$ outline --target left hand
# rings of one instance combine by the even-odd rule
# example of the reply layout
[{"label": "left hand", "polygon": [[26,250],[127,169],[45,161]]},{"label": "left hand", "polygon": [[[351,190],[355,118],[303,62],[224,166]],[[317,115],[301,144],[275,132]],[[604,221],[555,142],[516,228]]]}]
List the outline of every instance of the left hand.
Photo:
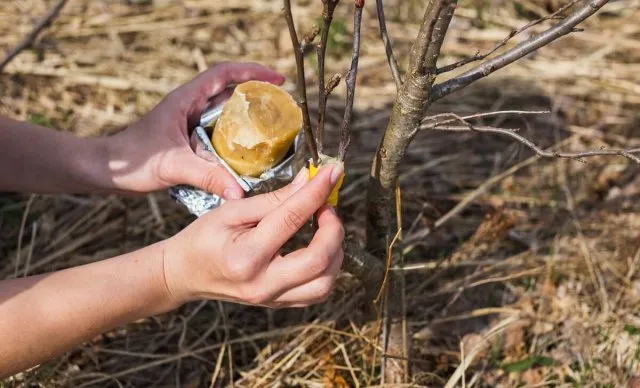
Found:
[{"label": "left hand", "polygon": [[187,184],[221,196],[227,199],[239,199],[245,194],[233,177],[219,164],[196,155],[190,146],[189,131],[199,123],[200,116],[210,100],[219,102],[229,95],[230,91],[227,86],[253,80],[258,80],[280,85],[284,80],[283,76],[260,65],[249,63],[224,63],[211,68],[169,94],[149,113],[125,130],[112,137],[108,138],[109,160],[113,183],[121,191],[139,193],[165,189],[177,184]]}]

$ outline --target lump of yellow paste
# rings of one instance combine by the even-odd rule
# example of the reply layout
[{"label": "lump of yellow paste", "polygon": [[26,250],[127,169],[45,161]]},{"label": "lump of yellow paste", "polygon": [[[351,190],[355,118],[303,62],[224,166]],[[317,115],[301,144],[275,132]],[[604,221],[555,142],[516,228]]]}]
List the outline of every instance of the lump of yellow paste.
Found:
[{"label": "lump of yellow paste", "polygon": [[215,124],[212,139],[213,146],[218,154],[240,175],[258,177],[265,171],[277,165],[286,155],[294,141],[302,125],[302,114],[301,110],[290,94],[279,87],[269,83],[258,81],[248,81],[237,86],[229,100],[224,104],[222,112]]}]

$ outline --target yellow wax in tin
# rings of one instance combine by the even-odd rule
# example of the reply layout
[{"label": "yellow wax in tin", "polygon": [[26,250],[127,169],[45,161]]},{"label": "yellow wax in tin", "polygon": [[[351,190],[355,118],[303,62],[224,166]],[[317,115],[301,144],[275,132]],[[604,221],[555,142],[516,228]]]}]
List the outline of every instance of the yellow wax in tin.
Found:
[{"label": "yellow wax in tin", "polygon": [[[329,164],[343,164],[338,159],[334,158],[324,155],[320,155],[319,166],[315,166],[311,160],[309,166],[309,180],[316,176],[320,168]],[[345,174],[343,173],[334,187],[329,197],[328,196],[327,204],[333,207],[337,207],[339,196],[339,192],[342,186]]]}]

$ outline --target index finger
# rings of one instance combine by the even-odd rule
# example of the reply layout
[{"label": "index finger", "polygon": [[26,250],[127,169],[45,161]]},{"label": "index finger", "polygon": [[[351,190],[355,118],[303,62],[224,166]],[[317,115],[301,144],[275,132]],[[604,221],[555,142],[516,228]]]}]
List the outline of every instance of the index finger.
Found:
[{"label": "index finger", "polygon": [[329,196],[338,179],[342,175],[343,167],[336,165],[323,167],[312,180],[290,197],[274,210],[265,216],[252,231],[252,241],[265,249],[270,254],[274,254],[326,203]]}]

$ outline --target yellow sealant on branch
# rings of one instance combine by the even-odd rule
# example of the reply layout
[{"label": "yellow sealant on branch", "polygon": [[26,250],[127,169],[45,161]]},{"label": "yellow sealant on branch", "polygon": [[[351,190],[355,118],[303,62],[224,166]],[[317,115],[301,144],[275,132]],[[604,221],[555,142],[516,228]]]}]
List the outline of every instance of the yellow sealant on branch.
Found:
[{"label": "yellow sealant on branch", "polygon": [[[344,163],[339,160],[339,159],[322,154],[320,154],[318,166],[314,165],[312,160],[310,160],[309,165],[309,180],[316,176],[319,170],[323,167],[330,164],[336,164],[341,165],[344,169]],[[327,200],[327,204],[331,206],[336,207],[338,203],[339,196],[339,192],[342,186],[345,175],[343,171],[343,173],[334,187],[334,188]]]}]

